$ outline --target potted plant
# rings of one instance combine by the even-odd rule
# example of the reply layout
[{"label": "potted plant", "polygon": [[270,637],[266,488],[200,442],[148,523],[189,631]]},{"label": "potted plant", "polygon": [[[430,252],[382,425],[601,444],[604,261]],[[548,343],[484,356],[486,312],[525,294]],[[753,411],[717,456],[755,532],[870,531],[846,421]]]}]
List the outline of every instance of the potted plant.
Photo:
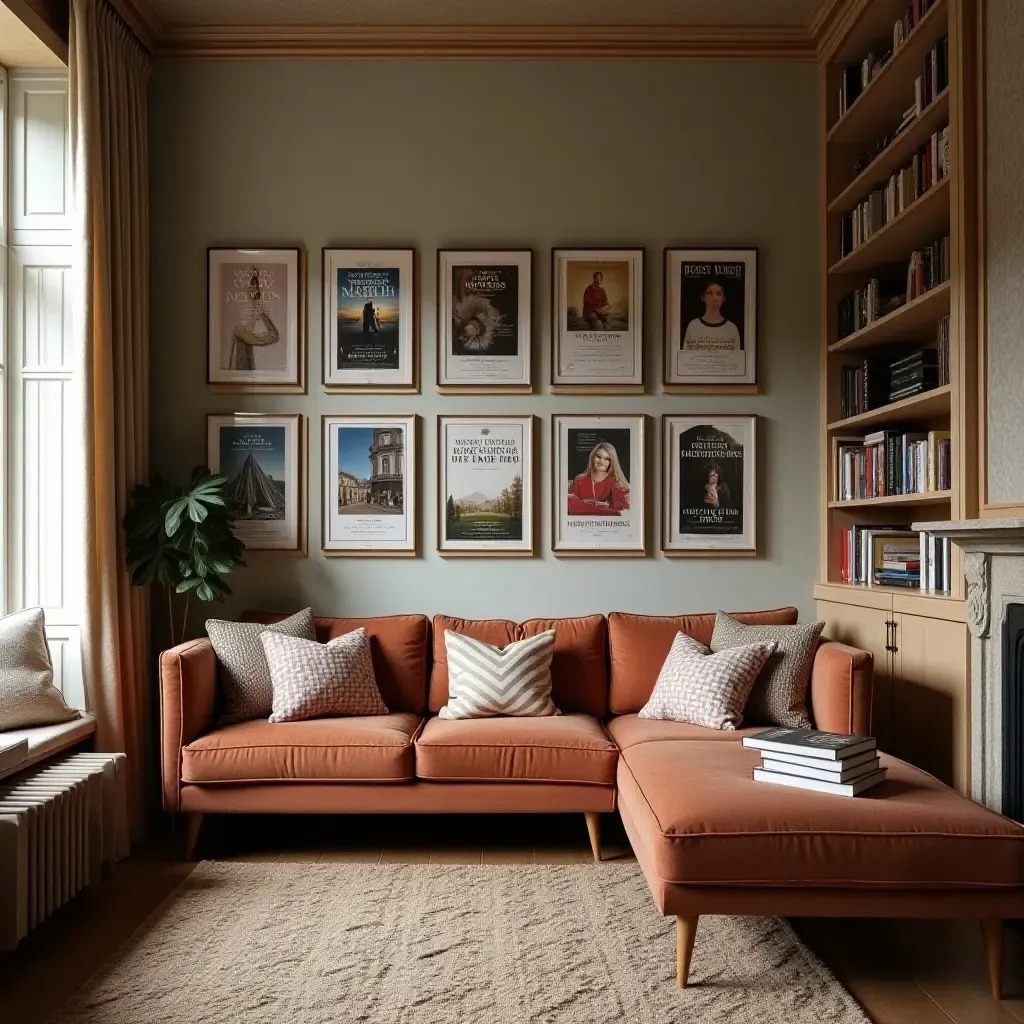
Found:
[{"label": "potted plant", "polygon": [[[226,478],[212,473],[206,466],[197,466],[192,470],[186,487],[175,487],[157,475],[150,484],[135,486],[124,522],[127,565],[133,586],[162,585],[166,594],[171,646],[185,639],[190,601],[193,594],[201,602],[223,601],[232,591],[223,578],[238,566],[245,564],[241,557],[245,545],[233,533],[233,517],[226,499]],[[176,629],[175,594],[185,596],[180,617],[180,627]]]}]

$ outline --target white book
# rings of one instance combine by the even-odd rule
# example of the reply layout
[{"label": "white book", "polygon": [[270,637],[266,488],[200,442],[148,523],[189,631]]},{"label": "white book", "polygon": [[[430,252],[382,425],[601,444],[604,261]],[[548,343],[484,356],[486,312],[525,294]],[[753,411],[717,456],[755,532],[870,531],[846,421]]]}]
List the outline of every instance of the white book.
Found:
[{"label": "white book", "polygon": [[752,773],[755,781],[787,786],[840,796],[854,797],[886,780],[886,769],[882,768],[854,782],[846,783],[836,783],[806,778],[755,768]]},{"label": "white book", "polygon": [[865,765],[872,765],[877,763],[878,759],[877,751],[873,749],[864,753],[839,761],[829,761],[814,757],[809,757],[796,753],[777,751],[762,751],[762,765],[769,759],[790,765],[798,765],[830,773],[829,777],[833,778],[850,769]]},{"label": "white book", "polygon": [[880,764],[877,755],[871,757],[868,761],[852,767],[839,763],[840,771],[833,771],[830,763],[828,767],[821,765],[813,767],[794,764],[790,762],[773,760],[769,754],[762,755],[761,769],[833,783],[848,783],[856,781],[879,770]]}]

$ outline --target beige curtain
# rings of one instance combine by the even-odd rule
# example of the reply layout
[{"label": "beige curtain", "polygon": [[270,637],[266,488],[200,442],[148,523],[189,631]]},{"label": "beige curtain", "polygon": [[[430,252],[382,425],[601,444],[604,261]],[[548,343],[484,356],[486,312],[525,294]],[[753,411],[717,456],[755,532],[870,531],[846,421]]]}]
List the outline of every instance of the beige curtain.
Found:
[{"label": "beige curtain", "polygon": [[83,385],[84,527],[85,577],[82,648],[86,693],[98,721],[97,749],[126,752],[128,760],[130,809],[135,837],[141,839],[145,818],[150,760],[149,612],[145,592],[130,587],[124,561],[121,524],[131,488],[147,478],[149,450],[148,391],[149,278],[147,92],[149,57],[106,0],[72,0],[69,54],[74,183],[78,226],[78,337]]}]

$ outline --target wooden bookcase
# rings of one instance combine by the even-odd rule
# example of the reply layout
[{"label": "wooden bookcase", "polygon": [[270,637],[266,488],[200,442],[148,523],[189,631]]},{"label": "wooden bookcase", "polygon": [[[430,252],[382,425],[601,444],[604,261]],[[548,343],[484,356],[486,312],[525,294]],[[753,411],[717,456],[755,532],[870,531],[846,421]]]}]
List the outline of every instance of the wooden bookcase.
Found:
[{"label": "wooden bookcase", "polygon": [[[910,0],[849,0],[846,28],[820,56],[821,194],[822,239],[821,406],[821,532],[820,577],[814,594],[830,635],[876,652],[875,727],[883,746],[916,760],[962,788],[968,785],[965,749],[968,657],[962,565],[954,547],[950,595],[842,582],[842,530],[852,524],[907,525],[914,521],[969,518],[977,515],[977,187],[974,134],[978,122],[976,67],[978,0],[938,0],[841,117],[838,96],[845,67],[891,47],[893,27],[910,6]],[[835,491],[834,438],[889,428],[950,431],[952,478],[949,490],[844,502]],[[841,417],[842,369],[870,355],[885,354],[887,346],[934,345],[939,318],[950,315],[949,384],[855,416]],[[911,254],[947,234],[950,238],[949,280],[840,340],[838,308],[841,299],[881,271],[908,263]],[[903,167],[944,126],[949,125],[949,174],[848,254],[840,253],[841,219]],[[898,127],[915,94],[914,83],[930,50],[942,37],[948,37],[948,85],[921,110],[915,120],[861,168],[852,165]]]}]

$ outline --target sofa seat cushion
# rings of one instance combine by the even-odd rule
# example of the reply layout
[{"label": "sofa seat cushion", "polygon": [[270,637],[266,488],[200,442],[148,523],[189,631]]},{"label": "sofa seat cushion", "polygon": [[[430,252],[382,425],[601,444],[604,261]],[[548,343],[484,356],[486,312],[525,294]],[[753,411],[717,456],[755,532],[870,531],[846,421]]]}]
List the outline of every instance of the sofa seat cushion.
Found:
[{"label": "sofa seat cushion", "polygon": [[644,848],[644,858],[664,882],[691,885],[946,889],[1014,887],[1024,885],[1024,827],[961,796],[926,773],[892,757],[881,758],[888,769],[888,780],[857,799],[753,782],[751,773],[760,756],[738,743],[661,741],[635,744],[622,752],[618,773],[619,805],[632,830],[631,839]]},{"label": "sofa seat cushion", "polygon": [[654,720],[640,719],[637,713],[613,717],[606,724],[607,731],[620,750],[642,743],[669,740],[693,740],[724,741],[738,743],[741,737],[764,731],[764,727],[760,726],[731,730],[719,730],[666,720]]},{"label": "sofa seat cushion", "polygon": [[450,721],[433,718],[428,720],[416,742],[416,772],[419,778],[435,781],[525,781],[614,785],[618,752],[599,721],[585,714],[567,714],[542,718],[517,718],[503,717]]},{"label": "sofa seat cushion", "polygon": [[275,781],[394,782],[414,779],[413,740],[423,720],[418,715],[404,712],[377,716],[330,718],[271,724],[265,720],[255,720],[224,727],[204,735],[182,749],[182,782],[189,784],[208,784]]}]

